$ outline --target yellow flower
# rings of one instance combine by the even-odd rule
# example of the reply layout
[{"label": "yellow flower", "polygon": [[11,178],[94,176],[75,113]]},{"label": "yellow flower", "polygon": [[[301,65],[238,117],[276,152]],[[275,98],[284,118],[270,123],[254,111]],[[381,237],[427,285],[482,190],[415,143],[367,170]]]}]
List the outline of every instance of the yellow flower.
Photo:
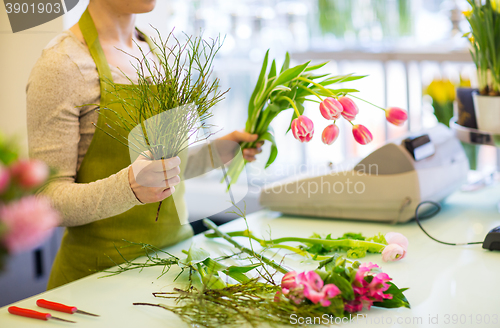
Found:
[{"label": "yellow flower", "polygon": [[499,12],[500,12],[499,10],[500,6],[500,0],[490,0],[491,6],[494,11]]},{"label": "yellow flower", "polygon": [[426,89],[424,93],[428,95],[436,102],[443,104],[455,101],[455,87],[452,82],[447,79],[436,79],[431,82]]},{"label": "yellow flower", "polygon": [[464,11],[462,12],[466,18],[468,18],[472,15],[473,11],[471,8],[470,10]]}]

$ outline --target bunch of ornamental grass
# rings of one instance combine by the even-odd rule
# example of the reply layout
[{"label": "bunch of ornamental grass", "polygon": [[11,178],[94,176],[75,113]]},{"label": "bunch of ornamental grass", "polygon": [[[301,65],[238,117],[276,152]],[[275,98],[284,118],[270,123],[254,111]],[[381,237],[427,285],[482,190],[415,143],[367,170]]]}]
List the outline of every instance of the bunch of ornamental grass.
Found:
[{"label": "bunch of ornamental grass", "polygon": [[[221,90],[218,78],[212,78],[213,61],[222,44],[220,38],[205,40],[201,37],[186,36],[187,40],[183,43],[171,33],[164,40],[158,31],[158,41],[153,38],[154,50],[157,60],[148,60],[148,53],[141,51],[141,57],[134,57],[137,80],[127,76],[130,85],[120,85],[107,82],[106,89],[114,99],[113,104],[120,104],[126,114],[122,115],[108,107],[98,108],[99,114],[105,116],[108,122],[102,131],[129,148],[131,153],[142,155],[151,160],[157,160],[175,157],[192,145],[206,139],[212,135],[207,121],[212,115],[212,108],[221,101],[228,90]],[[162,206],[159,202],[158,213]]]}]

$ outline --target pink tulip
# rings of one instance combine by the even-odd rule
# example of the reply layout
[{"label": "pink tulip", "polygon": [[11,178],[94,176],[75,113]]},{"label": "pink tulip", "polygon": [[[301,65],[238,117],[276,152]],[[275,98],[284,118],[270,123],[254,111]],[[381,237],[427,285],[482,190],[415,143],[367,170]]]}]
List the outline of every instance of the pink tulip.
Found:
[{"label": "pink tulip", "polygon": [[322,139],[323,143],[329,145],[333,144],[338,137],[339,135],[339,129],[337,125],[333,124],[332,125],[328,125],[323,131],[322,135]]},{"label": "pink tulip", "polygon": [[404,248],[397,244],[390,244],[386,246],[382,252],[382,260],[386,262],[391,261],[397,261],[402,259],[406,256],[406,252]]},{"label": "pink tulip", "polygon": [[10,175],[8,169],[6,168],[1,164],[0,165],[0,194],[4,192],[8,187],[10,180]]},{"label": "pink tulip", "polygon": [[387,242],[387,244],[397,244],[403,248],[406,251],[408,247],[409,242],[407,238],[403,235],[401,233],[393,232],[389,232],[385,234],[385,238]]},{"label": "pink tulip", "polygon": [[281,287],[287,289],[292,289],[298,286],[297,285],[296,279],[297,273],[294,271],[289,271],[291,272],[287,272],[282,279],[281,283]]},{"label": "pink tulip", "polygon": [[354,138],[358,143],[364,145],[369,143],[372,141],[373,137],[371,133],[365,126],[361,125],[357,124],[359,125],[354,125],[352,131]]},{"label": "pink tulip", "polygon": [[312,139],[314,131],[314,127],[313,123],[310,119],[303,115],[302,115],[292,121],[291,128],[294,137],[301,142],[308,142]]},{"label": "pink tulip", "polygon": [[40,186],[49,176],[49,169],[47,165],[43,162],[39,160],[20,160],[11,167],[11,171],[12,175],[19,183],[23,187],[28,189]]},{"label": "pink tulip", "polygon": [[343,111],[343,107],[341,103],[337,100],[335,98],[329,97],[328,97],[321,102],[319,107],[322,115],[325,119],[330,120],[335,120],[339,118],[340,118],[341,114]]},{"label": "pink tulip", "polygon": [[50,234],[52,230],[59,222],[59,214],[52,208],[49,199],[32,196],[28,196],[7,204],[0,206],[0,222],[6,226],[7,231],[3,241],[10,253],[16,253],[28,250],[37,246],[45,240]]},{"label": "pink tulip", "polygon": [[385,114],[386,112],[386,117],[387,121],[397,126],[400,126],[404,124],[408,117],[408,115],[406,111],[400,108],[396,107],[391,107],[387,109],[386,108]]},{"label": "pink tulip", "polygon": [[349,98],[345,97],[341,97],[337,100],[342,104],[343,110],[341,114],[346,120],[351,121],[355,118],[359,111],[359,110],[356,104]]}]

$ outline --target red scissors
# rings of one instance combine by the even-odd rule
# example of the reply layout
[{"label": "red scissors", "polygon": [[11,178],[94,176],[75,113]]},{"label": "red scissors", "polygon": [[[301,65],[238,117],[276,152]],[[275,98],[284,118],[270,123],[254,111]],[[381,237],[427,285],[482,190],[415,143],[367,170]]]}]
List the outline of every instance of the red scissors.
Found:
[{"label": "red scissors", "polygon": [[43,299],[39,299],[36,303],[38,306],[44,308],[61,312],[73,314],[74,313],[78,313],[97,317],[100,315],[93,314],[85,311],[79,310],[74,306],[69,306],[59,303],[48,301]]},{"label": "red scissors", "polygon": [[8,312],[15,315],[47,321],[47,320],[52,319],[53,319],[66,322],[75,323],[77,322],[73,321],[72,321],[52,316],[50,313],[44,313],[36,311],[23,308],[21,308],[14,306],[12,306],[8,308]]}]

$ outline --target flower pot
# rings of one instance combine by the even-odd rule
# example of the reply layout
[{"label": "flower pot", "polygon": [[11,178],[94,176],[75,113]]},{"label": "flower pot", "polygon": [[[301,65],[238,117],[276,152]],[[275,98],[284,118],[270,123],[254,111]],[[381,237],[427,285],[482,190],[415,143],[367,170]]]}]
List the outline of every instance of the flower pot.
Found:
[{"label": "flower pot", "polygon": [[480,95],[474,92],[473,97],[474,105],[478,129],[482,131],[496,134],[500,134],[500,96],[488,96]]},{"label": "flower pot", "polygon": [[477,124],[475,110],[474,108],[473,95],[474,92],[478,93],[478,89],[470,88],[456,88],[456,97],[457,109],[458,113],[455,115],[458,117],[457,122],[459,125],[470,128],[477,129]]}]

